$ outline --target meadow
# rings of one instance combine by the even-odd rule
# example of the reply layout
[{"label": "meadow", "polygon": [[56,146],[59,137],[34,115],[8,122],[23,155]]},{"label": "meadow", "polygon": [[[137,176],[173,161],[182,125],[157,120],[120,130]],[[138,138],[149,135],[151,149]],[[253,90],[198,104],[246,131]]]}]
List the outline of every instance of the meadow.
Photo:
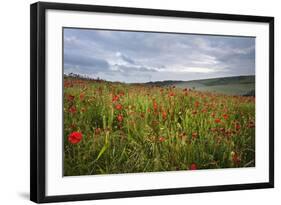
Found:
[{"label": "meadow", "polygon": [[246,76],[238,76],[226,77],[207,79],[196,80],[186,81],[162,81],[152,82],[146,83],[150,85],[155,85],[164,86],[173,85],[180,88],[186,88],[186,87],[200,91],[218,93],[228,95],[241,95],[254,96],[255,94],[255,76],[253,75],[250,75]]},{"label": "meadow", "polygon": [[64,76],[64,176],[126,173],[210,169],[248,167],[255,167],[255,96],[236,96],[193,90],[188,87],[163,86],[140,84],[128,84],[87,79]]}]

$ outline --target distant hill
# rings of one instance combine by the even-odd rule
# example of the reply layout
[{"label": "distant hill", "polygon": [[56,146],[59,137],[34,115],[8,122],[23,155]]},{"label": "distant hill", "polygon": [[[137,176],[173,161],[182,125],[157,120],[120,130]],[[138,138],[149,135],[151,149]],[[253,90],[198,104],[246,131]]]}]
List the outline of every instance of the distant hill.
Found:
[{"label": "distant hill", "polygon": [[144,83],[147,85],[162,86],[175,86],[181,88],[188,88],[200,91],[205,91],[218,93],[230,95],[238,95],[251,96],[255,96],[255,76],[251,75],[252,76],[241,76],[227,77],[219,78],[205,79],[189,81],[161,81]]}]

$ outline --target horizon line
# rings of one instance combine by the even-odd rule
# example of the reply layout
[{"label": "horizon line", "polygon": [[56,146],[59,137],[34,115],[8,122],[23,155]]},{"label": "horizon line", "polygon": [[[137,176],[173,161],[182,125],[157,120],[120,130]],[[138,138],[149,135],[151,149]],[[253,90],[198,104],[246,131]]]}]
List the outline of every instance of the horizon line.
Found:
[{"label": "horizon line", "polygon": [[[194,81],[207,80],[223,78],[243,77],[250,77],[255,76],[255,74],[243,75],[225,76],[217,77],[203,78],[191,80],[161,80],[155,81],[137,82],[131,82],[131,83],[119,81],[112,81],[103,79],[97,76],[98,77],[94,78],[85,74],[69,73],[70,74],[63,73],[64,77],[66,74],[66,76],[71,77],[75,77],[76,74],[78,77],[86,79],[95,80],[99,79],[100,80],[110,82],[130,84],[144,84],[148,83],[165,82],[169,81],[174,82],[190,82]],[[71,76],[72,75],[74,76]]]}]

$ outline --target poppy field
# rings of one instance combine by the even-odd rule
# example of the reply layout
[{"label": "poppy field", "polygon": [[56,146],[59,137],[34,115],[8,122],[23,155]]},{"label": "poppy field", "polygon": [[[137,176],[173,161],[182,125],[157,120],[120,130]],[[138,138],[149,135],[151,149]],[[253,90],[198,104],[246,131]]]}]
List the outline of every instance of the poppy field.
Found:
[{"label": "poppy field", "polygon": [[208,92],[201,92],[188,87],[182,88],[174,86],[154,86],[142,84],[129,84],[64,76],[64,102],[63,107],[64,129],[64,176],[107,174],[188,170],[253,167],[255,166],[255,96],[233,96]]}]

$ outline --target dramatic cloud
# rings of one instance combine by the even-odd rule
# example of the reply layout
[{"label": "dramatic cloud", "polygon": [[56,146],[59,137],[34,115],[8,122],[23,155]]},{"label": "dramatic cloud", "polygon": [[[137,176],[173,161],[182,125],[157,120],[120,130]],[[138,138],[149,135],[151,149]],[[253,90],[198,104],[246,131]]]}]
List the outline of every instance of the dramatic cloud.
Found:
[{"label": "dramatic cloud", "polygon": [[81,29],[64,29],[64,73],[72,73],[85,74],[92,77],[99,77],[111,81],[134,82],[141,82],[165,80],[188,80],[241,75],[255,75],[255,38],[251,37],[218,36],[208,35],[174,34],[146,32],[134,32],[116,31]]}]

